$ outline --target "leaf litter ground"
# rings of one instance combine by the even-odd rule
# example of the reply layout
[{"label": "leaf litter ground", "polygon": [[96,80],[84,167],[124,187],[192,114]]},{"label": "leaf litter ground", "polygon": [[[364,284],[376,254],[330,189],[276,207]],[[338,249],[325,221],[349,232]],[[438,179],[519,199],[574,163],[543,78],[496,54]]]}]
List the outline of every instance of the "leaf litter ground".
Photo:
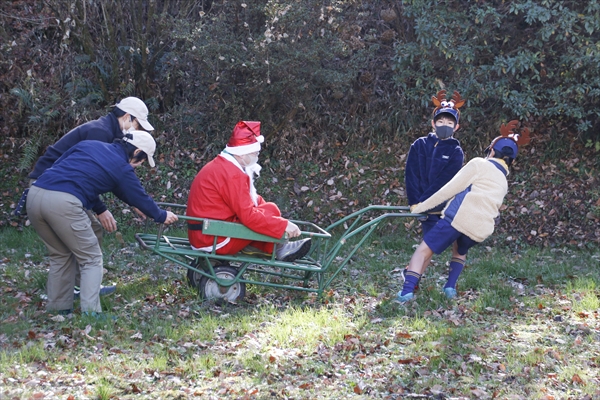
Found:
[{"label": "leaf litter ground", "polygon": [[600,397],[600,308],[598,284],[599,253],[587,252],[526,250],[516,255],[482,247],[474,251],[459,283],[459,300],[447,301],[441,293],[446,273],[445,255],[436,257],[423,280],[415,302],[403,307],[390,301],[400,287],[398,275],[410,256],[411,246],[401,249],[383,235],[362,248],[321,300],[299,292],[249,287],[247,298],[237,304],[219,305],[201,301],[185,281],[185,271],[112,236],[105,242],[106,266],[105,282],[117,282],[117,294],[103,299],[103,307],[118,320],[98,321],[84,318],[78,313],[69,317],[51,315],[44,310],[43,287],[48,265],[40,246],[27,253],[5,249],[0,258],[1,275],[0,381],[2,398],[126,398],[345,399],[357,398],[531,399],[591,399]]}]

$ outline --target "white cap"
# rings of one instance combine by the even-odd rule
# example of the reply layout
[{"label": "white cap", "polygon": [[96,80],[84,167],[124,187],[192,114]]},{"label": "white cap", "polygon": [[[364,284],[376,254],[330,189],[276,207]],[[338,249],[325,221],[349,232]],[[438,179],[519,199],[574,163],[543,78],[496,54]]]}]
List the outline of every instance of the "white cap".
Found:
[{"label": "white cap", "polygon": [[137,148],[143,151],[147,154],[148,158],[148,162],[151,167],[155,167],[155,163],[153,157],[156,148],[156,144],[154,139],[148,132],[135,130],[137,131],[132,131],[126,134],[123,138],[124,141],[131,144]]},{"label": "white cap", "polygon": [[123,99],[118,103],[115,106],[121,110],[131,115],[136,118],[142,127],[147,131],[153,131],[154,129],[152,125],[147,121],[148,115],[148,109],[143,101],[136,97],[128,97]]}]

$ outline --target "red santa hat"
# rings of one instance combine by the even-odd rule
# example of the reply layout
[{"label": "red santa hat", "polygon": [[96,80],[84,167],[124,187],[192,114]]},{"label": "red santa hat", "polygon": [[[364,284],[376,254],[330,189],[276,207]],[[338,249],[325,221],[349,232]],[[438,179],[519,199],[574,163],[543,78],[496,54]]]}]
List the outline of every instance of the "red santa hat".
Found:
[{"label": "red santa hat", "polygon": [[228,143],[227,144],[225,149],[228,153],[239,156],[260,151],[261,149],[261,145],[264,141],[264,137],[260,133],[260,122],[256,121],[239,121],[236,125]]}]

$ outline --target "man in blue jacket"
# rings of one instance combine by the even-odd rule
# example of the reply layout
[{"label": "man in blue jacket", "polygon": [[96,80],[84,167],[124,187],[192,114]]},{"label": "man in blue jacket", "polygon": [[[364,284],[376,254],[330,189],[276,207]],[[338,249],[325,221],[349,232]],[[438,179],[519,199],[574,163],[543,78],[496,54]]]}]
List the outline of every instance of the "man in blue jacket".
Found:
[{"label": "man in blue jacket", "polygon": [[[134,130],[154,131],[153,127],[148,121],[148,109],[144,102],[136,97],[127,97],[118,102],[109,114],[100,118],[78,126],[67,133],[53,145],[49,146],[43,155],[39,158],[29,176],[31,182],[36,180],[62,156],[65,152],[78,143],[85,140],[96,140],[107,143],[111,143],[116,139],[122,139],[124,133]],[[92,228],[99,241],[102,245],[103,229],[109,232],[116,231],[116,221],[104,203],[100,201],[91,210],[87,210],[88,216],[92,224]],[[115,291],[115,286],[102,286],[101,295],[109,294]]]},{"label": "man in blue jacket", "polygon": [[154,166],[155,141],[149,133],[142,131],[134,131],[125,135],[124,139],[111,144],[90,140],[81,141],[68,150],[32,184],[27,199],[28,215],[33,227],[47,246],[50,258],[50,266],[47,288],[48,301],[47,309],[69,314],[73,308],[73,291],[77,269],[81,273],[81,311],[87,313],[101,313],[99,294],[103,271],[103,259],[99,241],[94,232],[86,210],[95,209],[101,203],[99,195],[110,191],[129,205],[139,208],[143,213],[156,221],[169,224],[177,220],[177,216],[169,211],[161,210],[145,191],[133,170],[147,159],[150,166]]},{"label": "man in blue jacket", "polygon": [[[74,145],[85,140],[96,140],[111,144],[116,139],[121,139],[124,133],[134,130],[154,131],[153,127],[148,121],[148,109],[143,101],[135,97],[127,97],[116,104],[112,111],[107,115],[98,119],[83,124],[70,131],[53,145],[49,146],[45,152],[38,160],[29,176],[30,180],[36,180],[57,160]],[[93,211],[97,216],[99,221],[90,213],[90,218],[100,238],[102,233],[102,227],[108,231],[113,231],[117,223],[103,202],[99,202]]]}]

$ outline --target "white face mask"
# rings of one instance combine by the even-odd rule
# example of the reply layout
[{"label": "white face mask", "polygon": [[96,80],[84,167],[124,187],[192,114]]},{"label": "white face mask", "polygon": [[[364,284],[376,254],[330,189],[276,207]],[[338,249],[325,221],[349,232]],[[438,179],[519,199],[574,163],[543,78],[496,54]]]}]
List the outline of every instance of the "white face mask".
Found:
[{"label": "white face mask", "polygon": [[131,132],[131,131],[135,130],[134,127],[133,122],[133,118],[134,117],[130,116],[130,125],[128,129],[125,129],[125,123],[123,123],[122,130],[122,131],[124,135]]},{"label": "white face mask", "polygon": [[245,167],[250,167],[254,165],[258,162],[258,154],[247,154],[242,156],[243,164],[242,166]]},{"label": "white face mask", "polygon": [[125,135],[129,133],[130,133],[130,132],[132,128],[133,127],[130,127],[127,129],[124,128],[124,124],[123,123],[122,129],[122,133]]}]

